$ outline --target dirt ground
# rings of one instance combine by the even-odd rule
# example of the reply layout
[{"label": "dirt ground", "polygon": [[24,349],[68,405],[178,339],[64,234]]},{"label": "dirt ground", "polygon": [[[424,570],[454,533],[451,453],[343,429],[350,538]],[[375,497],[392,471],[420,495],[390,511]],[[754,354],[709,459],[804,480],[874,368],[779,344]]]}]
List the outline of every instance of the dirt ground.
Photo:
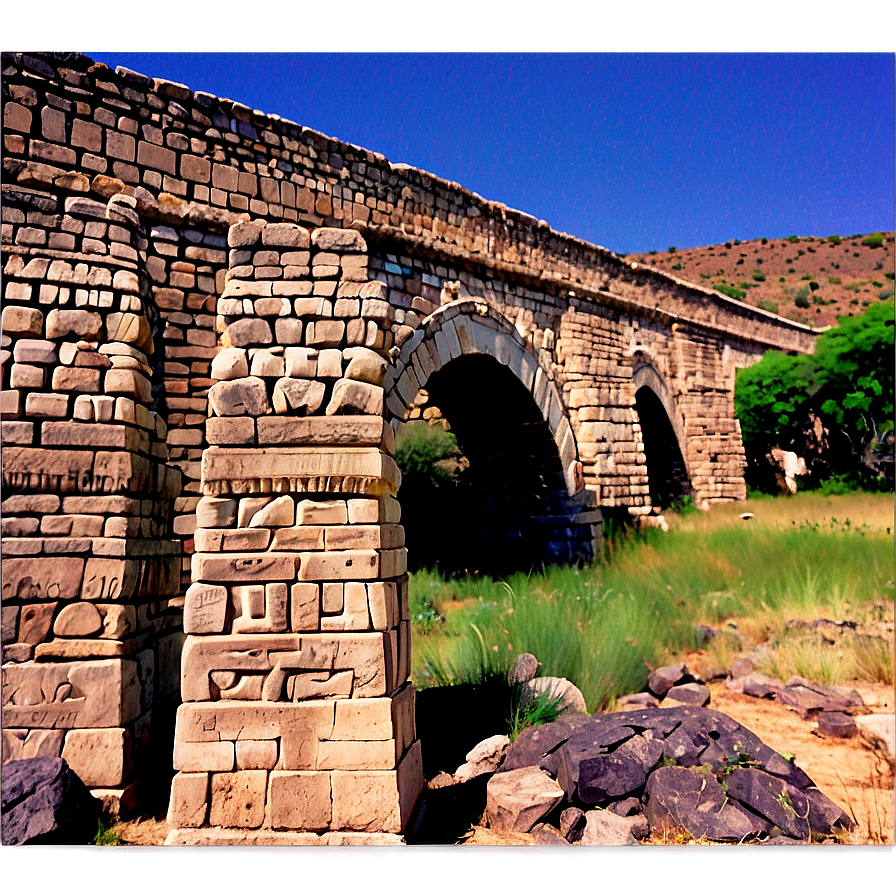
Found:
[{"label": "dirt ground", "polygon": [[[761,700],[726,690],[722,681],[711,684],[712,697],[710,706],[730,716],[751,730],[778,752],[795,755],[796,764],[808,774],[825,794],[849,812],[858,822],[857,829],[843,841],[852,844],[894,844],[894,787],[892,771],[859,739],[828,739],[817,734],[812,723],[802,719],[794,712],[770,700]],[[132,821],[116,824],[113,829],[122,845],[162,845],[169,829],[164,817],[145,816]],[[474,826],[463,840],[464,845],[493,846],[533,845],[536,840],[529,834],[495,832],[480,826]],[[882,685],[853,683],[872,713],[894,712],[894,690]]]}]

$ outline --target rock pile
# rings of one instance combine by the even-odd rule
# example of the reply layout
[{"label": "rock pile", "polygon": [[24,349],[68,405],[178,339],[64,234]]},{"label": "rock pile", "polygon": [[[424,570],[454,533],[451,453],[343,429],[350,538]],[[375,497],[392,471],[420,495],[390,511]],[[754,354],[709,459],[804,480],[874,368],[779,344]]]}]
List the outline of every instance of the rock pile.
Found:
[{"label": "rock pile", "polygon": [[852,819],[821,792],[801,769],[769,747],[756,735],[726,715],[704,707],[679,705],[588,716],[567,711],[554,723],[525,729],[509,747],[497,771],[488,782],[486,816],[492,829],[533,833],[540,843],[631,844],[652,834],[669,836],[681,833],[693,838],[721,842],[803,842],[853,828]]}]

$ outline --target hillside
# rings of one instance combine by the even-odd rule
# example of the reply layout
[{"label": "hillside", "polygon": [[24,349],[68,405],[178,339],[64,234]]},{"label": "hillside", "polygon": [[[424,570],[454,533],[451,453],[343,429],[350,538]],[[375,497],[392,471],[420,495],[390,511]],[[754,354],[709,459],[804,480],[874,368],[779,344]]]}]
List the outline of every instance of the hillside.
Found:
[{"label": "hillside", "polygon": [[894,232],[884,234],[817,237],[764,238],[745,241],[735,240],[714,246],[630,254],[627,260],[644,264],[696,284],[712,287],[741,300],[797,321],[818,327],[836,324],[837,315],[858,315],[873,302],[894,296]]}]

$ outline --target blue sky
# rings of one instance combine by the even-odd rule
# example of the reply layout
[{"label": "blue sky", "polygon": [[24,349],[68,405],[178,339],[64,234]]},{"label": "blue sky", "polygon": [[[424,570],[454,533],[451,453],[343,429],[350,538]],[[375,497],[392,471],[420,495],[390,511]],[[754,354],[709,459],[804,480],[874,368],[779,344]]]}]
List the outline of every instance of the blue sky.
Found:
[{"label": "blue sky", "polygon": [[731,238],[864,232],[894,229],[894,67],[892,54],[235,54],[87,53],[96,60],[171,79],[270,112],[454,181],[482,195],[547,220],[551,226],[622,253],[717,243]]}]

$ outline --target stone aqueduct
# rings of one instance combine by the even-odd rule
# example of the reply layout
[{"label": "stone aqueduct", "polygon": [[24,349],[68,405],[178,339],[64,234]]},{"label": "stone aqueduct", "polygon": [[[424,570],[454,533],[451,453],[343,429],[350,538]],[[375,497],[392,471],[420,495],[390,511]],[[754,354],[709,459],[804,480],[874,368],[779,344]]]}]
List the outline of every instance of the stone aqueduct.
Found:
[{"label": "stone aqueduct", "polygon": [[163,80],[94,64],[84,56],[11,54],[3,56],[3,504],[3,760],[62,755],[113,813],[129,811],[152,786],[164,786],[174,743],[170,843],[353,843],[398,841],[422,786],[420,745],[415,733],[406,565],[393,437],[422,388],[439,381],[443,395],[461,370],[457,409],[476,396],[500,410],[503,395],[489,384],[509,371],[525,391],[518,406],[529,416],[489,448],[506,456],[529,444],[539,446],[538,479],[563,499],[543,520],[552,553],[594,539],[602,514],[651,512],[650,447],[681,449],[676,475],[701,503],[744,498],[742,444],[733,409],[733,374],[770,347],[811,352],[814,331],[623,259],[445,181],[273,116]]}]

